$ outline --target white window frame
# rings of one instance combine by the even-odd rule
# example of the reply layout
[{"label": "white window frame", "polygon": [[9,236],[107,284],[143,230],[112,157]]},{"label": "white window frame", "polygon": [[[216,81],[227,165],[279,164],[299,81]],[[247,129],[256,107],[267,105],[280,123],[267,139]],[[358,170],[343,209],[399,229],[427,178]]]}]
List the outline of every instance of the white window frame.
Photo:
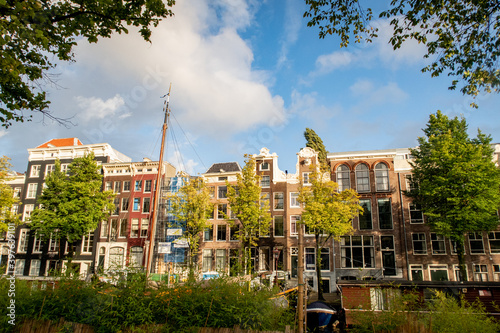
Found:
[{"label": "white window frame", "polygon": [[[273,195],[273,209],[281,211],[284,210],[285,206],[285,197],[283,192],[274,192]],[[281,200],[281,208],[277,207],[280,202]]]},{"label": "white window frame", "polygon": [[299,197],[299,192],[290,192],[290,208],[301,208],[300,203],[298,199]]},{"label": "white window frame", "polygon": [[301,215],[291,215],[290,218],[290,236],[294,236],[298,235],[298,230],[297,221],[300,221],[301,219]]},{"label": "white window frame", "polygon": [[55,164],[47,164],[45,169],[45,173],[44,178],[47,178],[51,173],[55,171]]},{"label": "white window frame", "polygon": [[24,275],[25,261],[25,259],[16,259],[15,262],[15,275]]},{"label": "white window frame", "polygon": [[40,177],[41,165],[36,164],[38,165],[32,165],[31,167],[30,174],[30,178]]},{"label": "white window frame", "polygon": [[445,271],[446,273],[446,280],[444,281],[449,281],[449,272],[448,265],[444,264],[429,264],[428,267],[429,280],[432,281],[432,271]]},{"label": "white window frame", "polygon": [[[468,233],[469,247],[471,256],[472,255],[480,255],[485,253],[484,243],[484,239],[482,233],[480,232],[470,232],[472,233]],[[482,252],[473,252],[473,249],[471,245],[471,241],[479,241],[479,240],[477,237],[479,236],[482,244]],[[470,238],[472,234],[474,238]]]},{"label": "white window frame", "polygon": [[485,282],[489,281],[488,276],[488,268],[486,264],[473,264],[473,271],[474,281]]},{"label": "white window frame", "polygon": [[302,181],[304,186],[310,186],[313,184],[310,181],[310,176],[311,172],[303,172],[302,175]]},{"label": "white window frame", "polygon": [[140,233],[139,224],[139,219],[137,218],[132,218],[131,221],[131,225],[130,238],[138,238]]},{"label": "white window frame", "polygon": [[39,276],[40,274],[41,260],[39,259],[31,259],[30,262],[30,267],[29,276]]},{"label": "white window frame", "polygon": [[27,189],[26,195],[26,199],[32,199],[36,198],[36,196],[38,185],[37,183],[29,183]]},{"label": "white window frame", "polygon": [[[412,233],[412,244],[413,255],[427,255],[428,252],[427,249],[426,234],[424,233]],[[421,253],[416,253],[415,250],[415,241],[422,242],[423,242],[423,252]],[[415,236],[413,235],[423,235],[423,239],[420,239],[420,236],[419,237],[419,239],[415,240],[413,237]]]},{"label": "white window frame", "polygon": [[[226,242],[227,240],[227,225],[225,224],[218,224],[216,225],[216,229],[215,238],[216,242]],[[219,239],[219,230],[224,231],[225,231],[225,238],[223,239]]]},{"label": "white window frame", "polygon": [[[444,236],[436,233],[431,233],[430,237],[431,239],[431,251],[432,255],[446,255],[446,241]],[[436,250],[434,246],[435,243],[437,243],[441,244],[443,252],[439,252],[439,246]]]},{"label": "white window frame", "polygon": [[29,220],[34,209],[34,204],[25,204],[24,207],[23,216],[22,220],[25,221]]},{"label": "white window frame", "polygon": [[[341,192],[347,189],[351,189],[350,178],[350,169],[346,164],[342,164],[337,167],[335,174],[336,172],[336,178],[338,186],[338,191]],[[347,184],[347,186],[343,186]]]},{"label": "white window frame", "polygon": [[[274,237],[276,237],[280,238],[284,237],[286,233],[285,232],[285,223],[284,216],[282,215],[278,215],[273,217],[273,233]],[[276,232],[276,218],[281,218],[282,232],[282,234],[281,235],[277,235]]]},{"label": "white window frame", "polygon": [[94,234],[93,232],[89,232],[88,234],[83,236],[82,238],[81,253],[84,254],[84,253],[87,254],[92,253],[93,244],[94,240]]},{"label": "white window frame", "polygon": [[[270,163],[266,161],[263,161],[260,165],[260,170],[262,171],[266,171],[270,170]],[[268,167],[263,167],[266,166]]]},{"label": "white window frame", "polygon": [[417,270],[421,272],[422,278],[422,282],[424,279],[424,269],[422,264],[412,264],[409,266],[410,274],[410,278],[413,282],[413,277],[412,270]]},{"label": "white window frame", "polygon": [[35,233],[32,252],[35,253],[41,253],[43,249],[43,235],[39,235]]},{"label": "white window frame", "polygon": [[[370,170],[368,166],[364,163],[359,163],[355,168],[356,192],[360,193],[364,193],[371,192],[370,174]],[[359,183],[361,179],[368,179],[368,184],[361,184]],[[361,170],[362,167],[366,167],[366,169]],[[364,175],[366,172],[367,176],[365,177]],[[360,177],[362,173],[363,177]]]},{"label": "white window frame", "polygon": [[[410,202],[408,205],[409,209],[409,213],[410,223],[413,224],[420,224],[424,223],[424,219],[423,212],[422,213],[421,209],[418,209],[417,204]],[[420,219],[412,219],[412,212],[418,212],[420,213],[422,218]]]},{"label": "white window frame", "polygon": [[[386,192],[390,190],[390,184],[389,173],[390,169],[387,165],[386,163],[380,162],[376,164],[375,169],[375,175],[376,191],[379,192]],[[379,166],[383,166],[383,167],[378,169]]]},{"label": "white window frame", "polygon": [[140,234],[140,238],[147,238],[148,234],[149,226],[149,219],[147,218],[143,218],[141,219]]},{"label": "white window frame", "polygon": [[260,180],[260,184],[261,188],[269,188],[270,186],[270,176],[268,175],[262,175]]},{"label": "white window frame", "polygon": [[26,253],[28,249],[29,235],[29,229],[20,229],[19,233],[18,252],[21,253]]},{"label": "white window frame", "polygon": [[51,234],[49,241],[49,246],[48,251],[51,252],[59,252],[60,242],[60,240],[54,237],[53,239],[53,234]]}]

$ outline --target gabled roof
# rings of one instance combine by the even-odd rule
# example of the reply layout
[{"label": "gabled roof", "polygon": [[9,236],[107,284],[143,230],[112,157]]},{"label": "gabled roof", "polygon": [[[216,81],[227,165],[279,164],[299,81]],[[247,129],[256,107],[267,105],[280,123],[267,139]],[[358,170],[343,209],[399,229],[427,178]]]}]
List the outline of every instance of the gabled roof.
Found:
[{"label": "gabled roof", "polygon": [[48,141],[37,147],[35,148],[46,148],[59,147],[72,146],[83,145],[81,141],[78,138],[74,137],[75,138],[70,138],[52,139]]},{"label": "gabled roof", "polygon": [[240,165],[236,162],[227,162],[225,163],[215,163],[207,170],[206,174],[213,173],[234,172],[238,172],[242,171]]}]

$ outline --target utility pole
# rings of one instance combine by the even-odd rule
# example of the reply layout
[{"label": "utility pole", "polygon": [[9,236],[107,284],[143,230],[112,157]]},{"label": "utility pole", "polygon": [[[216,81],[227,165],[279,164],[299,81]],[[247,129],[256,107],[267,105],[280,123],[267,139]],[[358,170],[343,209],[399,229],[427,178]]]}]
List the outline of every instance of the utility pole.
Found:
[{"label": "utility pole", "polygon": [[304,281],[304,250],[303,243],[304,227],[303,223],[298,224],[299,228],[298,233],[298,290],[298,300],[297,304],[298,312],[298,333],[305,333],[304,326],[305,321],[304,318],[305,297],[304,286],[305,288]]},{"label": "utility pole", "polygon": [[168,94],[165,95],[166,99],[164,102],[164,121],[162,129],[162,137],[159,160],[158,165],[158,170],[155,189],[151,224],[150,231],[149,247],[147,255],[146,277],[146,281],[148,281],[150,276],[153,256],[154,247],[156,232],[156,225],[158,212],[159,202],[159,196],[161,184],[163,167],[163,158],[165,141],[168,124],[168,118],[170,113],[169,106],[169,100],[171,89],[171,83],[170,85]]}]

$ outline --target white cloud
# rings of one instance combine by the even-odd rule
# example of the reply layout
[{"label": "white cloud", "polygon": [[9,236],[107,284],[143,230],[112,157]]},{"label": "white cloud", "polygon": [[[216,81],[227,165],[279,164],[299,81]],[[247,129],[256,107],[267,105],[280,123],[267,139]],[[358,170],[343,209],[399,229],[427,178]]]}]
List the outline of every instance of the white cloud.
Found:
[{"label": "white cloud", "polygon": [[83,111],[78,114],[78,117],[85,122],[93,120],[101,119],[114,116],[117,112],[119,108],[125,104],[124,100],[121,96],[117,94],[112,98],[106,100],[100,99],[102,98],[77,96],[75,98],[78,105]]},{"label": "white cloud", "polygon": [[3,129],[1,129],[0,132],[0,138],[7,135],[7,131]]},{"label": "white cloud", "polygon": [[186,159],[183,155],[179,150],[175,150],[174,152],[167,157],[167,160],[175,167],[177,171],[184,171],[191,175],[195,175],[198,164],[198,163],[191,159]]},{"label": "white cloud", "polygon": [[345,51],[336,51],[326,55],[319,56],[316,60],[315,69],[310,75],[311,76],[325,75],[337,69],[341,68],[346,67],[356,60],[356,57],[353,53]]},{"label": "white cloud", "polygon": [[290,113],[293,115],[298,115],[306,119],[315,123],[314,128],[324,127],[329,119],[333,118],[341,113],[342,109],[340,105],[336,104],[331,106],[322,105],[318,100],[319,95],[315,92],[303,94],[295,90],[292,93],[292,103],[290,109]]}]

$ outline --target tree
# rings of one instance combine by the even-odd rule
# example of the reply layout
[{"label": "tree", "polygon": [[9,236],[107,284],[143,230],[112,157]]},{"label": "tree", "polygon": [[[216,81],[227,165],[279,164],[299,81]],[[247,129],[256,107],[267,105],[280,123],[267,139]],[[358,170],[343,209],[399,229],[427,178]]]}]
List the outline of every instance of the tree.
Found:
[{"label": "tree", "polygon": [[[67,240],[70,247],[70,254],[73,250],[73,244],[95,230],[100,222],[108,217],[114,207],[113,200],[114,194],[110,191],[102,191],[102,176],[99,172],[99,167],[93,158],[95,154],[91,153],[83,157],[75,158],[68,168],[69,178],[61,171],[59,159],[55,161],[55,169],[46,179],[46,186],[38,200],[39,206],[31,214],[30,228],[36,232],[38,237],[45,239],[57,239],[61,244],[63,239]],[[61,258],[63,253],[62,246],[59,246]]]},{"label": "tree", "polygon": [[252,155],[245,155],[245,165],[242,170],[242,173],[237,175],[237,181],[236,185],[231,185],[227,183],[227,197],[231,210],[236,218],[231,222],[240,227],[237,233],[241,246],[241,253],[244,253],[243,258],[247,272],[252,269],[250,262],[251,248],[256,246],[260,235],[266,235],[269,231],[271,220],[271,216],[269,212],[269,201],[261,202],[261,195],[260,178],[256,173],[256,162]]},{"label": "tree", "polygon": [[[464,85],[460,90],[464,94],[475,96],[481,91],[489,92],[493,91],[498,92],[500,85],[500,71],[498,59],[500,55],[499,41],[500,29],[500,5],[499,1],[449,0],[428,0],[422,1],[392,0],[387,10],[380,12],[379,17],[390,19],[390,25],[394,28],[390,42],[395,50],[401,47],[408,40],[414,39],[427,47],[425,58],[434,58],[431,64],[422,69],[423,72],[430,72],[432,77],[446,73],[450,76],[463,79]],[[341,47],[347,46],[353,34],[356,42],[361,42],[365,38],[368,42],[377,37],[377,29],[369,25],[373,17],[372,9],[363,7],[358,0],[349,1],[333,0],[305,0],[309,7],[303,16],[309,18],[308,26],[319,26],[319,37],[323,38],[330,34],[340,35],[341,39]],[[458,79],[453,79],[449,89],[455,89],[458,83]]]},{"label": "tree", "polygon": [[198,252],[200,236],[205,229],[209,227],[208,218],[214,213],[214,205],[211,201],[210,191],[205,182],[201,179],[192,179],[179,189],[179,192],[169,198],[173,214],[177,218],[179,223],[184,227],[183,237],[187,239],[189,246],[189,271],[191,278],[194,273],[194,258]]},{"label": "tree", "polygon": [[14,196],[13,189],[5,182],[11,180],[10,169],[11,165],[8,157],[4,156],[0,158],[0,233],[7,232],[9,224],[20,224],[19,214],[11,212],[14,205],[19,203],[19,199]]},{"label": "tree", "polygon": [[[301,221],[309,231],[309,233],[314,233],[316,246],[316,266],[317,280],[321,282],[321,251],[328,240],[332,238],[336,240],[340,240],[340,236],[349,234],[353,231],[352,224],[352,219],[364,210],[359,204],[359,198],[357,193],[353,189],[349,189],[339,192],[337,183],[331,181],[328,173],[313,171],[310,176],[310,185],[299,187],[299,200],[304,206],[302,214]],[[322,288],[318,288],[318,299],[324,300]]]},{"label": "tree", "polygon": [[328,171],[327,152],[322,140],[316,133],[315,131],[307,127],[304,133],[304,136],[306,140],[306,147],[310,147],[318,153],[318,158],[320,163],[321,169],[324,172]]},{"label": "tree", "polygon": [[448,118],[439,111],[431,115],[426,129],[424,129],[425,137],[418,137],[419,147],[410,151],[415,158],[411,163],[413,169],[411,179],[411,189],[405,193],[413,199],[414,203],[420,205],[429,225],[433,231],[449,238],[456,242],[460,268],[462,279],[467,280],[464,253],[464,241],[466,233],[487,231],[495,229],[499,223],[497,212],[500,207],[500,171],[492,160],[493,156],[493,149],[490,144],[492,138],[478,131],[477,138],[468,138],[466,119]]},{"label": "tree", "polygon": [[13,122],[29,120],[33,115],[24,115],[23,110],[38,112],[60,122],[65,122],[52,116],[48,110],[49,104],[43,86],[43,79],[50,80],[48,72],[56,66],[54,60],[71,61],[75,58],[72,49],[77,43],[78,37],[86,38],[90,42],[97,42],[99,37],[110,37],[114,33],[128,33],[127,26],[138,27],[141,35],[146,41],[150,41],[151,31],[149,26],[157,26],[160,20],[174,14],[167,7],[173,6],[175,0],[167,0],[165,3],[161,0],[82,1],[15,0],[11,1],[0,1],[0,28],[2,32],[0,36],[0,44],[2,56],[0,62],[0,121],[4,127],[10,126]]}]

